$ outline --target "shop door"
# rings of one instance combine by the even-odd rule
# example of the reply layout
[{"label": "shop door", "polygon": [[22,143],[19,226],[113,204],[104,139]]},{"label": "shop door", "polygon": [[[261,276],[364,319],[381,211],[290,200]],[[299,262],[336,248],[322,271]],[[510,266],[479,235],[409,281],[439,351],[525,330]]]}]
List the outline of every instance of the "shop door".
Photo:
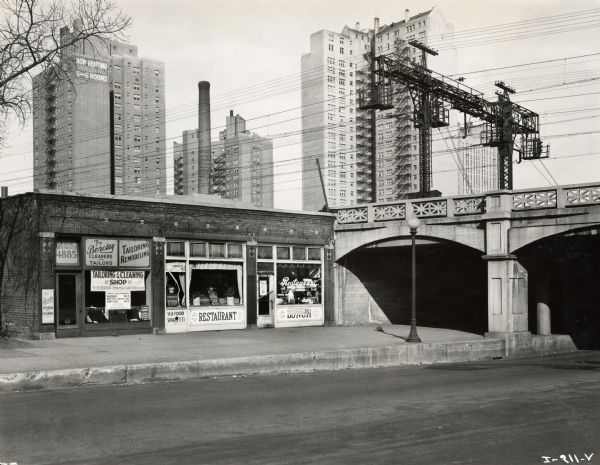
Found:
[{"label": "shop door", "polygon": [[275,283],[274,274],[270,273],[263,273],[258,275],[258,288],[257,292],[258,300],[257,308],[258,310],[257,327],[273,327],[274,323],[274,315],[275,293],[274,285]]},{"label": "shop door", "polygon": [[78,308],[79,294],[78,290],[79,286],[79,275],[74,273],[57,273],[57,295],[56,299],[57,317],[57,321],[58,329],[78,333],[79,321]]}]

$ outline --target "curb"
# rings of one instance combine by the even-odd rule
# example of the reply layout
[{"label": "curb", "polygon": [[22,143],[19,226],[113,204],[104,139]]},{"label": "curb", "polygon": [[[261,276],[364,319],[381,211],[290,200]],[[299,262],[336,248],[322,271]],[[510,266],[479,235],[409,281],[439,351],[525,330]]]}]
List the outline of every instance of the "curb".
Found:
[{"label": "curb", "polygon": [[488,360],[503,357],[505,352],[505,341],[498,339],[489,339],[468,342],[421,344],[409,345],[399,344],[386,346],[324,351],[204,360],[151,363],[68,369],[48,371],[33,371],[24,373],[0,374],[0,392],[7,392],[50,389],[92,385],[120,385],[175,381],[226,376],[264,374],[301,373],[317,371],[387,367],[410,365]]}]

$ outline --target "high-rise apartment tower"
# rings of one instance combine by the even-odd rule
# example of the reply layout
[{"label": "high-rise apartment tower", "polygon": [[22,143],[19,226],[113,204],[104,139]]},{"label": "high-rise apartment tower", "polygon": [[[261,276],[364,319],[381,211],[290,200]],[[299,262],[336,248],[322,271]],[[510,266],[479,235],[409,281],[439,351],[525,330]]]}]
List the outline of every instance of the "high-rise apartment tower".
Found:
[{"label": "high-rise apartment tower", "polygon": [[[444,19],[438,8],[411,17],[407,9],[404,19],[381,27],[376,17],[373,29],[361,29],[359,22],[354,28],[345,26],[341,33],[323,30],[312,34],[310,40],[310,52],[302,56],[302,109],[303,209],[318,210],[325,205],[316,160],[320,162],[328,202],[330,206],[340,206],[349,204],[392,201],[403,198],[409,193],[419,191],[418,133],[413,124],[413,105],[408,90],[399,85],[394,87],[394,109],[384,111],[360,110],[357,105],[357,90],[370,84],[371,76],[368,59],[374,50],[375,55],[394,53],[407,60],[419,60],[420,52],[408,44],[411,39],[426,43],[431,37],[451,39],[453,29]],[[450,72],[456,59],[453,49],[444,52],[444,58],[436,62],[440,72]]]},{"label": "high-rise apartment tower", "polygon": [[[47,71],[33,78],[34,189],[40,188],[110,194],[145,195],[166,194],[164,63],[158,61],[137,57],[137,46],[110,41],[88,40],[76,44],[64,50],[61,60],[69,76],[68,80],[51,80]],[[60,36],[63,40],[72,33],[64,27]],[[82,27],[76,22],[72,28]]]}]

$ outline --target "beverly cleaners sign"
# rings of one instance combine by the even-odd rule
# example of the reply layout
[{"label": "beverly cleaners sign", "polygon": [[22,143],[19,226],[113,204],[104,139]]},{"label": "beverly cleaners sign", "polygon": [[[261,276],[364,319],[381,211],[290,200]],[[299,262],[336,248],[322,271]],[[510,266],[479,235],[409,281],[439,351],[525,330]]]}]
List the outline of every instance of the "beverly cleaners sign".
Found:
[{"label": "beverly cleaners sign", "polygon": [[122,239],[88,238],[85,241],[85,265],[91,267],[149,268],[150,264],[150,241],[146,240]]}]

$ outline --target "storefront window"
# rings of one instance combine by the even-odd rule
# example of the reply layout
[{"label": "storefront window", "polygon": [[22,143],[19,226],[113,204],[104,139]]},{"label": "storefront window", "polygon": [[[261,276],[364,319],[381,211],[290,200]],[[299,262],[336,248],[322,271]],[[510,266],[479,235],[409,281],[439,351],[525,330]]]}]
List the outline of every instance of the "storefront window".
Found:
[{"label": "storefront window", "polygon": [[289,247],[277,247],[277,259],[280,260],[289,260],[290,258],[290,251]]},{"label": "storefront window", "polygon": [[206,257],[206,243],[191,243],[190,246],[190,256],[195,257]]},{"label": "storefront window", "polygon": [[167,245],[167,256],[185,256],[185,243],[183,242],[168,242]]},{"label": "storefront window", "polygon": [[242,258],[242,245],[240,244],[228,244],[227,248],[228,250],[228,258]]},{"label": "storefront window", "polygon": [[186,307],[186,262],[166,262],[166,306],[174,308],[177,307]]},{"label": "storefront window", "polygon": [[150,272],[142,270],[120,270],[116,271],[106,270],[85,270],[85,296],[86,324],[139,322],[150,320],[149,304],[150,300]]},{"label": "storefront window", "polygon": [[294,247],[292,248],[293,252],[293,259],[296,260],[306,260],[306,248],[304,247]]},{"label": "storefront window", "polygon": [[280,264],[277,265],[277,303],[285,305],[314,304],[320,304],[322,292],[321,285],[321,268],[320,264]]},{"label": "storefront window", "polygon": [[240,305],[243,303],[241,297],[243,288],[242,285],[242,265],[233,263],[209,262],[190,262],[190,282],[189,286],[190,306],[213,306]]},{"label": "storefront window", "polygon": [[257,258],[260,259],[273,259],[273,247],[271,246],[258,246],[258,253]]},{"label": "storefront window", "polygon": [[209,256],[212,258],[225,258],[225,244],[220,244],[210,243],[209,246],[209,252],[210,252]]},{"label": "storefront window", "polygon": [[319,261],[321,260],[321,249],[319,248],[310,248],[309,246],[308,251],[308,260],[312,260]]}]

